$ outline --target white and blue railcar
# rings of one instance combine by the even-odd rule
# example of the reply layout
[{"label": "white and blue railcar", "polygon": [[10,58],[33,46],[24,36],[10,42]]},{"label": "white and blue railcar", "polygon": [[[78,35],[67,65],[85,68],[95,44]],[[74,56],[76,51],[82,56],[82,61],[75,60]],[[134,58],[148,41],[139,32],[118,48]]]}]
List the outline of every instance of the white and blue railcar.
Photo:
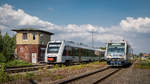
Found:
[{"label": "white and blue railcar", "polygon": [[124,41],[118,42],[108,42],[106,46],[105,59],[106,61],[107,59],[107,64],[113,66],[124,66],[130,64],[131,64],[131,60],[133,53],[133,51],[131,47],[127,42],[123,40]]},{"label": "white and blue railcar", "polygon": [[99,56],[95,54],[96,51],[100,52],[97,49],[91,48],[82,44],[71,42],[73,41],[51,41],[49,42],[48,42],[45,54],[45,62],[48,63],[63,63],[78,62],[94,61],[95,61],[99,60]]}]

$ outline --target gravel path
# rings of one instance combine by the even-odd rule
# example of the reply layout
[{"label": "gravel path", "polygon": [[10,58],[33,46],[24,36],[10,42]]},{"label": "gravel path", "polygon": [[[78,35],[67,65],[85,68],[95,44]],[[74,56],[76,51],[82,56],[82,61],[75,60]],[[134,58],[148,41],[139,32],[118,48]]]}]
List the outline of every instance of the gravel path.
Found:
[{"label": "gravel path", "polygon": [[[80,69],[68,69],[66,68],[62,70],[63,69],[57,70],[54,72],[53,73],[57,75],[58,74],[63,75],[65,79],[66,78],[70,78],[76,75],[78,75],[89,72],[94,71],[97,69],[99,69],[104,67],[107,65],[99,64],[93,64],[93,65],[89,67],[85,67]],[[41,82],[36,82],[39,84],[47,84],[45,83],[50,84],[52,83],[53,84],[54,81],[60,81],[58,80],[52,80],[52,78],[51,78],[45,77],[47,78],[43,78],[42,77]],[[61,79],[60,78],[60,80],[61,80]],[[82,82],[82,84],[83,84],[83,83]]]},{"label": "gravel path", "polygon": [[111,72],[115,71],[117,69],[113,69],[111,68],[104,71],[100,72],[99,72],[93,75],[88,76],[75,81],[68,83],[69,84],[84,84],[82,83],[87,84],[92,84],[103,77]]},{"label": "gravel path", "polygon": [[129,67],[131,68],[125,68],[121,70],[107,79],[103,81],[100,83],[98,84],[150,84],[150,69],[142,69],[134,68],[134,66]]}]

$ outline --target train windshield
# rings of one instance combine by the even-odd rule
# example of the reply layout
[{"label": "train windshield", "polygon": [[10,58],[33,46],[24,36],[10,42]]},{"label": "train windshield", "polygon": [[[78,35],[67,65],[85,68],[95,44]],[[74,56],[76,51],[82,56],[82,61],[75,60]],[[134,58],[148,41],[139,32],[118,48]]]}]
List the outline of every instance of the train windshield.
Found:
[{"label": "train windshield", "polygon": [[125,51],[125,44],[124,43],[116,44],[110,43],[108,46],[108,53],[124,53]]},{"label": "train windshield", "polygon": [[49,43],[47,50],[47,53],[58,53],[59,49],[61,45],[61,43]]}]

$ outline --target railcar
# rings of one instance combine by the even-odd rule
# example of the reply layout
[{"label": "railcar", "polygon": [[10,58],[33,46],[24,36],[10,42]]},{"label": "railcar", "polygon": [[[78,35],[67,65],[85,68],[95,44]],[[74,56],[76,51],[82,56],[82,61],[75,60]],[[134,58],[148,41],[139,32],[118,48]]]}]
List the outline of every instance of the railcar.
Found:
[{"label": "railcar", "polygon": [[125,40],[118,42],[108,42],[106,46],[105,59],[106,60],[108,65],[113,66],[123,66],[128,65],[132,63],[131,60],[133,54],[133,50],[129,44],[128,45],[127,41],[123,41]]},{"label": "railcar", "polygon": [[86,46],[80,43],[76,43],[71,41],[51,41],[49,42],[48,42],[45,54],[45,62],[48,63],[66,63],[81,62],[93,61],[97,61],[99,60],[99,56],[95,53],[100,51],[97,49]]}]

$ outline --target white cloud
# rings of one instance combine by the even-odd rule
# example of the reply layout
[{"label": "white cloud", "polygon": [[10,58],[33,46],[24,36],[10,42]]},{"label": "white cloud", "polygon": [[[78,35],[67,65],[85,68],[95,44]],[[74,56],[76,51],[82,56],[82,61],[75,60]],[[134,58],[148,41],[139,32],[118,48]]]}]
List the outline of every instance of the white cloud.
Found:
[{"label": "white cloud", "polygon": [[110,28],[105,28],[97,26],[94,26],[90,24],[79,25],[73,24],[69,24],[63,27],[59,27],[60,29],[54,30],[60,32],[58,33],[57,33],[56,37],[59,37],[61,39],[65,39],[69,40],[73,38],[73,39],[78,38],[80,40],[88,42],[91,41],[92,35],[91,33],[93,30],[94,34],[94,39],[96,39],[96,41],[105,42],[112,40],[122,40],[123,38],[124,37],[118,34],[113,33],[116,31],[116,28],[112,27],[114,28],[108,29]]},{"label": "white cloud", "polygon": [[105,42],[104,43],[112,40],[113,41],[119,41],[124,40],[124,37],[119,35],[109,34],[101,34],[103,35],[100,34],[98,35],[96,35],[95,39],[101,42]]},{"label": "white cloud", "polygon": [[127,17],[126,20],[122,20],[120,23],[120,26],[124,29],[122,30],[129,31],[141,32],[146,33],[150,33],[150,18],[146,17],[145,18],[139,17],[136,19],[135,19],[132,17]]},{"label": "white cloud", "polygon": [[[4,28],[2,29],[6,28],[5,29],[11,27],[25,27],[23,26],[31,27],[35,26],[42,27],[46,27],[53,28],[53,25],[55,24],[49,23],[51,22],[41,20],[37,17],[36,16],[32,16],[24,12],[22,9],[14,10],[12,6],[7,4],[4,4],[4,5],[0,7],[0,14],[1,12],[0,17],[0,25],[2,26],[6,26],[1,28]],[[8,25],[3,25],[6,24]]]}]

